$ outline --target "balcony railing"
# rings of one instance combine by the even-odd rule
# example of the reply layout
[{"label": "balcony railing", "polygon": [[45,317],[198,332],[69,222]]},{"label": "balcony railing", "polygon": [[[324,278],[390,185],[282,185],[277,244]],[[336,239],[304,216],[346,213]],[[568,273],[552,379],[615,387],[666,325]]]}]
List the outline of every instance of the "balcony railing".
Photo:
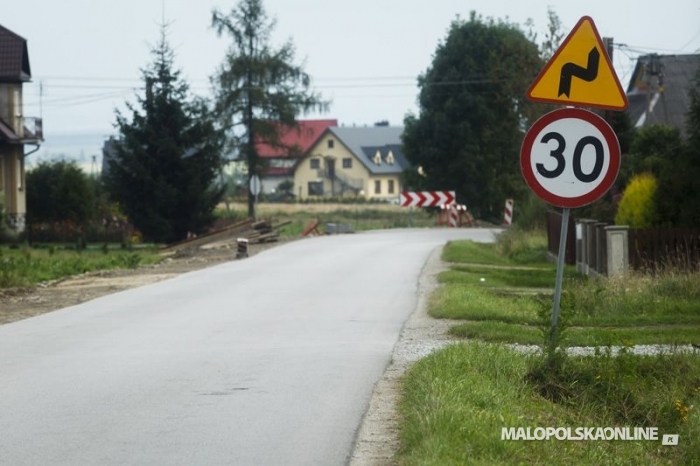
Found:
[{"label": "balcony railing", "polygon": [[18,135],[22,140],[41,141],[43,140],[43,122],[42,118],[34,117],[19,117],[20,122]]}]

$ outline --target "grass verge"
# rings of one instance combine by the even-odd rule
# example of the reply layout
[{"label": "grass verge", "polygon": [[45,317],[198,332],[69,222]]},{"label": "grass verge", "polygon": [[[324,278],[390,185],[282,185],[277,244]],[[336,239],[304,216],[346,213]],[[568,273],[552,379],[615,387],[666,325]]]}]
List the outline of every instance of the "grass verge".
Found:
[{"label": "grass verge", "polygon": [[[369,205],[365,204],[331,204],[327,205],[303,204],[268,204],[262,203],[257,205],[258,218],[273,218],[278,223],[291,222],[279,230],[280,236],[284,238],[299,237],[310,222],[320,220],[323,230],[326,223],[334,223],[351,224],[354,231],[361,231],[379,229],[417,227],[434,227],[437,221],[435,216],[425,209],[410,209],[390,204]],[[230,212],[220,209],[216,211],[217,216],[223,218],[242,219],[248,215],[242,206],[234,206]]]},{"label": "grass verge", "polygon": [[26,248],[19,250],[9,250],[0,248],[0,288],[4,288],[30,286],[41,282],[79,274],[94,270],[113,269],[129,269],[144,265],[156,263],[163,258],[152,250],[114,251],[105,252],[99,251],[57,251],[53,249],[41,250]]},{"label": "grass verge", "polygon": [[[402,447],[396,458],[404,465],[460,465],[543,464],[622,465],[639,464],[700,465],[700,354],[688,352],[643,356],[631,355],[630,345],[654,344],[677,345],[700,342],[700,275],[673,272],[649,276],[632,274],[624,278],[589,280],[567,269],[561,308],[562,346],[596,346],[595,356],[575,357],[558,352],[545,356],[521,354],[500,343],[543,344],[550,323],[555,266],[535,261],[524,266],[523,258],[539,257],[540,242],[529,237],[518,239],[518,231],[511,231],[495,245],[451,243],[442,257],[452,262],[450,270],[438,276],[443,285],[430,297],[429,312],[435,317],[465,320],[451,329],[452,333],[475,341],[451,346],[416,363],[405,375],[400,406]],[[658,440],[634,440],[532,441],[503,439],[503,429],[570,428],[601,428],[658,429]],[[663,434],[678,434],[678,446],[662,445]],[[623,347],[614,357],[612,345]]]},{"label": "grass verge", "polygon": [[[466,320],[451,331],[455,335],[491,341],[502,341],[525,344],[539,344],[551,317],[552,297],[556,270],[553,264],[538,262],[525,267],[519,258],[537,256],[541,244],[526,234],[526,240],[514,240],[520,233],[511,230],[495,244],[489,245],[465,241],[449,243],[442,257],[451,261],[450,269],[440,274],[439,280],[443,285],[431,296],[429,313],[434,317]],[[700,344],[700,274],[669,271],[653,276],[633,273],[619,278],[588,279],[579,275],[573,268],[567,267],[564,274],[564,290],[561,307],[561,321],[571,328],[564,344],[575,346],[588,345],[655,344]],[[501,244],[530,244],[531,251],[521,248],[505,247]],[[515,255],[506,255],[515,250]]]},{"label": "grass verge", "polygon": [[[700,420],[694,406],[700,401],[700,362],[697,356],[684,354],[649,357],[625,355],[614,357],[605,354],[589,358],[566,358],[553,376],[542,377],[541,360],[536,356],[519,354],[502,346],[474,342],[450,346],[416,363],[405,375],[400,411],[402,416],[400,463],[406,465],[452,465],[549,464],[613,465],[646,464],[698,464],[700,448]],[[658,427],[659,441],[524,441],[502,440],[502,428],[560,427]],[[662,446],[660,440],[663,433],[679,435],[679,446]]]}]

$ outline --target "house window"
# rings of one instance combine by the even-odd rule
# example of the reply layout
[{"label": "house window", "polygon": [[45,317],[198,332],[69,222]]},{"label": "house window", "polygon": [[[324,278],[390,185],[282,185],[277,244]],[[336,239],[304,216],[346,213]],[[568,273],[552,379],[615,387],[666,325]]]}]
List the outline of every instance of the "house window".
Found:
[{"label": "house window", "polygon": [[309,196],[323,196],[323,183],[322,181],[319,181],[315,182],[309,182],[308,185],[308,192]]},{"label": "house window", "polygon": [[344,169],[348,169],[352,168],[352,158],[343,158],[342,161],[342,166]]},{"label": "house window", "polygon": [[327,142],[327,147],[330,149],[334,148],[334,141],[333,139],[329,139]]},{"label": "house window", "polygon": [[374,185],[375,185],[375,189],[374,190],[375,194],[381,194],[381,180],[375,180]]},{"label": "house window", "polygon": [[390,150],[386,158],[387,163],[391,165],[395,164],[394,163],[394,156],[392,151]]},{"label": "house window", "polygon": [[311,169],[319,169],[320,167],[320,159],[316,158],[312,158],[310,162],[310,165]]},{"label": "house window", "polygon": [[395,184],[394,180],[388,180],[388,194],[394,194],[395,190]]},{"label": "house window", "polygon": [[381,165],[381,160],[382,160],[380,151],[378,150],[377,150],[374,156],[373,160],[376,165]]}]

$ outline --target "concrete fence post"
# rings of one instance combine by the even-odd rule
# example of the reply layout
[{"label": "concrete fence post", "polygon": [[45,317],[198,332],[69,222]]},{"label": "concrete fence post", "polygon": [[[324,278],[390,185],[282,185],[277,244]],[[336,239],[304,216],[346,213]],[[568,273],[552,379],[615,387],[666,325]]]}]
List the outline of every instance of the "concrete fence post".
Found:
[{"label": "concrete fence post", "polygon": [[586,250],[587,255],[586,262],[587,267],[586,270],[587,275],[595,274],[596,266],[596,243],[595,224],[598,222],[595,220],[588,220],[586,223],[586,243],[587,241]]},{"label": "concrete fence post", "polygon": [[576,253],[576,268],[579,273],[583,273],[583,226],[582,219],[576,219],[575,223]]},{"label": "concrete fence post", "polygon": [[629,269],[629,251],[628,226],[609,226],[605,228],[607,248],[607,268],[608,276],[617,276],[626,274]]},{"label": "concrete fence post", "polygon": [[582,237],[581,238],[581,266],[579,272],[585,275],[589,275],[589,268],[591,264],[591,255],[594,245],[594,241],[592,231],[589,225],[596,222],[596,220],[586,219],[580,219]]},{"label": "concrete fence post", "polygon": [[605,231],[604,229],[607,223],[601,222],[597,222],[595,225],[596,256],[596,270],[599,275],[606,275],[607,264],[604,263],[605,257]]}]

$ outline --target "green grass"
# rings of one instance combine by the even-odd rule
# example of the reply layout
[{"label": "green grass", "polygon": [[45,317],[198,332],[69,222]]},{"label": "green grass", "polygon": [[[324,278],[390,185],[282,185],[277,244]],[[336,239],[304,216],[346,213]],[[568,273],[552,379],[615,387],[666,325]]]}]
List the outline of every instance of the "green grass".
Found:
[{"label": "green grass", "polygon": [[[567,346],[621,346],[633,344],[638,345],[650,345],[654,344],[675,345],[700,344],[700,331],[697,327],[681,326],[668,326],[648,328],[630,327],[626,328],[618,327],[571,327],[564,330],[562,345]],[[544,340],[543,330],[541,326],[483,319],[485,320],[468,322],[451,327],[450,333],[456,336],[490,342],[515,343],[530,345],[541,345]]]},{"label": "green grass", "polygon": [[156,263],[163,258],[151,249],[143,249],[128,251],[115,251],[111,250],[107,253],[95,250],[87,251],[57,251],[51,248],[45,250],[25,248],[21,250],[11,250],[0,248],[0,288],[18,287],[29,286],[45,281],[52,280],[96,270],[124,268],[135,268],[141,265]]},{"label": "green grass", "polygon": [[[483,244],[466,241],[451,242],[446,248],[442,258],[451,261],[450,269],[438,276],[443,285],[431,297],[429,312],[434,317],[466,320],[470,322],[453,329],[453,334],[488,341],[501,341],[526,344],[542,343],[542,329],[548,327],[551,318],[552,296],[556,271],[553,264],[538,262],[524,266],[517,258],[537,256],[542,243],[529,234],[519,240],[517,230],[511,230],[495,244]],[[677,344],[700,343],[700,274],[668,271],[654,276],[634,274],[619,278],[588,279],[579,275],[572,267],[565,268],[564,290],[561,309],[561,319],[566,325],[576,327],[569,332],[570,339],[563,344],[579,345],[619,343],[624,340],[634,344]]]},{"label": "green grass", "polygon": [[[440,283],[466,283],[486,287],[525,287],[554,289],[556,274],[556,269],[552,266],[545,266],[537,268],[518,269],[508,268],[489,268],[476,264],[468,264],[466,265],[454,265],[447,271],[440,274],[439,279]],[[580,278],[574,267],[565,267],[564,279]]]},{"label": "green grass", "polygon": [[546,239],[541,232],[528,233],[517,230],[508,230],[500,235],[496,243],[476,243],[469,241],[457,241],[449,242],[443,250],[442,260],[446,262],[503,266],[526,266],[530,268],[541,268],[550,269],[552,264],[547,261],[547,244]]},{"label": "green grass", "polygon": [[[614,358],[603,354],[597,357],[564,359],[554,372],[545,372],[540,357],[516,353],[502,346],[474,342],[450,346],[416,363],[405,375],[400,405],[401,421],[401,448],[396,459],[403,465],[551,465],[568,464],[585,465],[700,464],[700,417],[694,408],[683,418],[684,408],[700,403],[700,360],[697,356],[684,354],[655,357],[624,356]],[[502,428],[515,427],[590,427],[659,427],[659,433],[679,434],[679,446],[661,446],[661,441],[517,441],[501,440]]]},{"label": "green grass", "polygon": [[531,296],[518,296],[505,298],[497,295],[491,290],[478,286],[466,286],[456,283],[449,283],[439,288],[430,298],[430,315],[436,318],[479,320],[488,320],[515,323],[529,323],[536,326],[539,322],[538,313],[540,306]]},{"label": "green grass", "polygon": [[[441,285],[429,298],[429,312],[433,317],[464,320],[449,331],[453,334],[473,341],[442,350],[415,364],[405,375],[401,403],[401,449],[396,459],[403,465],[526,465],[573,464],[577,465],[700,464],[700,354],[632,356],[627,347],[643,344],[681,345],[700,342],[700,275],[674,272],[648,276],[634,274],[618,279],[588,279],[566,268],[560,321],[564,323],[561,345],[600,347],[595,356],[573,357],[557,351],[544,356],[519,354],[502,344],[513,343],[543,346],[551,317],[555,266],[541,262],[543,239],[513,229],[492,245],[455,241],[446,247],[442,258],[450,263],[450,269],[438,276]],[[679,446],[662,446],[660,441],[501,441],[503,428],[570,427],[657,427],[660,434],[679,434]],[[612,357],[611,346],[623,347],[620,356]]]},{"label": "green grass", "polygon": [[[306,211],[303,204],[290,204],[284,209],[265,209],[257,217],[274,219],[276,223],[291,222],[279,230],[280,236],[284,238],[290,238],[299,237],[309,223],[316,220],[321,222],[320,231],[324,231],[326,223],[334,223],[351,224],[354,231],[360,231],[395,228],[420,227],[435,227],[438,219],[428,211],[423,209],[416,209],[412,211],[406,208],[397,207],[393,209],[380,208],[359,204],[355,205],[351,204],[325,211],[315,211],[310,207]],[[220,218],[245,219],[244,211],[233,210],[229,213],[221,210],[216,213]],[[266,205],[260,204],[261,208]]]},{"label": "green grass", "polygon": [[470,241],[450,241],[444,248],[442,254],[442,260],[446,262],[457,263],[465,263],[495,265],[508,265],[513,263],[507,258],[502,256],[497,252],[495,244],[489,243],[477,243]]}]

